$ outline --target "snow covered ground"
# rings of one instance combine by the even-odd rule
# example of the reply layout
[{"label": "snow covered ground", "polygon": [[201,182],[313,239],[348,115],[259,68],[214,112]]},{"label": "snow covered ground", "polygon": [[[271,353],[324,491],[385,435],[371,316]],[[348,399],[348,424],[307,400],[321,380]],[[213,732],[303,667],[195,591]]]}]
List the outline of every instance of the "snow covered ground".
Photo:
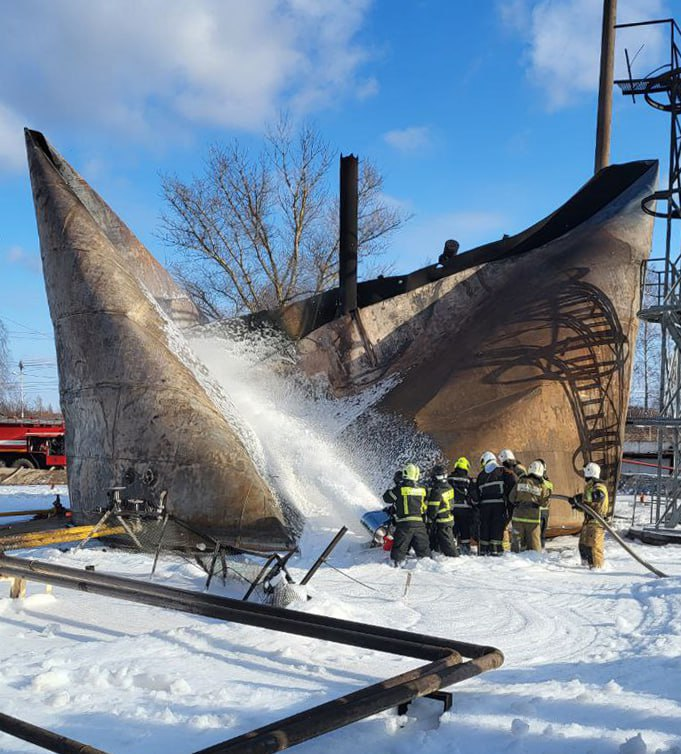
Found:
[{"label": "snow covered ground", "polygon": [[[299,579],[343,523],[350,531],[310,584],[312,599],[291,608],[499,647],[507,657],[503,668],[453,687],[454,708],[442,716],[439,703],[419,699],[402,718],[391,710],[297,747],[302,754],[344,754],[354,749],[379,754],[497,754],[681,754],[681,547],[636,547],[671,577],[657,580],[611,541],[606,542],[607,568],[597,573],[580,568],[575,537],[554,540],[545,554],[508,555],[498,560],[472,557],[409,563],[408,571],[389,568],[386,553],[363,547],[368,538],[358,522],[362,513],[376,506],[377,493],[406,458],[428,463],[430,448],[414,444],[412,432],[401,446],[392,430],[384,448],[380,431],[349,443],[342,432],[380,396],[381,386],[355,399],[327,400],[323,389],[270,366],[279,349],[266,342],[227,340],[219,334],[191,344],[248,429],[249,451],[282,500],[299,510],[306,524],[291,571]],[[0,586],[0,711],[32,722],[115,754],[188,754],[416,666],[416,661],[55,588],[51,594],[34,582],[23,600],[9,600],[7,584]],[[78,552],[47,549],[22,554],[73,567],[94,566],[97,571],[148,580],[153,558],[141,554],[110,550],[95,542]],[[164,556],[154,578],[156,582],[202,591],[206,576],[197,566],[178,557]],[[0,510],[48,508],[58,491],[66,504],[65,489],[0,487]],[[241,597],[247,587],[236,579],[224,585],[216,579],[210,593]],[[38,749],[0,733],[0,751],[10,754]],[[631,498],[619,502],[616,522],[625,527],[630,521]],[[408,572],[412,583],[404,594]]]},{"label": "snow covered ground", "polygon": [[[359,749],[373,752],[447,754],[510,752],[517,754],[681,753],[681,548],[635,546],[671,577],[656,580],[609,539],[606,547],[607,568],[593,573],[579,567],[575,538],[554,539],[545,555],[509,555],[499,560],[468,558],[411,563],[411,587],[405,597],[406,571],[390,569],[383,551],[363,549],[361,531],[355,526],[330,559],[334,569],[323,566],[311,583],[313,598],[292,608],[496,646],[507,656],[502,668],[454,687],[454,708],[442,716],[437,702],[419,699],[402,718],[391,710],[298,747],[302,753],[339,753]],[[26,600],[8,600],[8,585],[0,586],[0,710],[114,753],[176,754],[192,752],[420,664],[410,660],[55,588],[49,595],[41,584],[29,584]],[[30,553],[49,562],[148,579],[152,560],[146,555],[109,550],[95,543],[77,553],[48,549]],[[165,556],[154,580],[160,583],[202,590],[205,576],[197,567],[179,558]],[[336,520],[306,532],[303,555],[294,561],[293,575],[300,576],[332,535]],[[51,502],[55,491],[45,490],[29,497],[24,491],[0,490],[0,509]],[[0,752],[37,752],[35,747],[0,734]],[[241,597],[243,584],[214,582],[210,592]],[[627,516],[627,499],[617,513]]]},{"label": "snow covered ground", "polygon": [[[43,485],[11,486],[0,486],[0,512],[20,511],[50,509],[56,496],[59,495],[61,503],[67,508],[69,504],[68,489],[65,485]],[[26,517],[1,517],[0,525],[6,525],[16,521],[27,521]]]}]

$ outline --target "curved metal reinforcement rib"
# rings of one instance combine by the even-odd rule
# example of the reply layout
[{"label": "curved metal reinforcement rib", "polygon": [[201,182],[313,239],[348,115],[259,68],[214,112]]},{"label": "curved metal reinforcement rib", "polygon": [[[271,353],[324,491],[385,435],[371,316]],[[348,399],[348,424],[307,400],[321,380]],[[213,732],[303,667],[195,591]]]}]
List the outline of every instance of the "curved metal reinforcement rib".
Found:
[{"label": "curved metal reinforcement rib", "polygon": [[[504,658],[499,649],[290,610],[136,581],[130,579],[21,559],[0,554],[0,573],[6,575],[146,604],[362,648],[427,660],[427,664],[342,697],[205,749],[196,754],[245,754],[276,752],[370,716],[501,666]],[[471,658],[462,663],[462,657]],[[64,750],[70,753],[79,749]]]}]

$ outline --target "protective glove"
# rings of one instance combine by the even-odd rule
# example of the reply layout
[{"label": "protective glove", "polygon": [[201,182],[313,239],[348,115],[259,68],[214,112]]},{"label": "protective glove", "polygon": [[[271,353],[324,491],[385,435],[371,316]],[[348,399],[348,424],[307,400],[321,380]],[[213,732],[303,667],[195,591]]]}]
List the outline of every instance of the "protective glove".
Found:
[{"label": "protective glove", "polygon": [[579,504],[583,503],[583,493],[579,493],[567,499],[569,503],[574,509],[579,509]]}]

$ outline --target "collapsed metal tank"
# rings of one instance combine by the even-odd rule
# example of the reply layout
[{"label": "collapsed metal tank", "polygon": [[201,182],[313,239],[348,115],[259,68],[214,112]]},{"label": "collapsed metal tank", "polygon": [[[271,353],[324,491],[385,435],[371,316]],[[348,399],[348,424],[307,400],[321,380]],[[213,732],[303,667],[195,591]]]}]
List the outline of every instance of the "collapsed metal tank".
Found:
[{"label": "collapsed metal tank", "polygon": [[[588,460],[600,463],[612,496],[618,477],[640,299],[640,271],[651,247],[652,219],[641,211],[641,200],[654,192],[658,168],[656,161],[640,161],[608,167],[597,174],[557,211],[523,232],[477,248],[408,274],[362,282],[357,289],[357,310],[340,316],[338,288],[267,314],[297,342],[302,366],[309,375],[324,374],[337,395],[349,395],[391,375],[399,380],[376,407],[384,415],[397,415],[434,439],[447,459],[467,455],[475,463],[483,451],[510,447],[525,463],[541,456],[546,462],[557,493],[574,494],[582,485],[581,469]],[[583,518],[557,499],[551,506],[550,532],[577,531]],[[359,430],[374,431],[367,416],[358,418]]]},{"label": "collapsed metal tank", "polygon": [[248,434],[235,417],[228,421],[229,403],[198,366],[191,368],[192,356],[174,321],[184,325],[198,321],[197,310],[168,274],[109,207],[38,132],[26,130],[26,142],[48,302],[55,333],[61,404],[65,419],[70,499],[76,521],[88,522],[98,517],[109,487],[123,485],[129,497],[157,499],[166,489],[168,510],[182,520],[241,548],[284,549],[292,544],[292,535],[276,498],[254,464],[246,445]]}]

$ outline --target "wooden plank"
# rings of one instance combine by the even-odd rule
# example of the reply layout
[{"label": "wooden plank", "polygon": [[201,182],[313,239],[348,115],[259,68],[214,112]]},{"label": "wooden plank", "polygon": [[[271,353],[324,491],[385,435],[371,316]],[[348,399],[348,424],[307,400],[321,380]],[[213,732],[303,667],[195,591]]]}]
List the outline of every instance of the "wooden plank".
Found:
[{"label": "wooden plank", "polygon": [[10,598],[15,599],[24,598],[26,593],[26,580],[23,578],[13,578],[11,582],[10,589]]}]

